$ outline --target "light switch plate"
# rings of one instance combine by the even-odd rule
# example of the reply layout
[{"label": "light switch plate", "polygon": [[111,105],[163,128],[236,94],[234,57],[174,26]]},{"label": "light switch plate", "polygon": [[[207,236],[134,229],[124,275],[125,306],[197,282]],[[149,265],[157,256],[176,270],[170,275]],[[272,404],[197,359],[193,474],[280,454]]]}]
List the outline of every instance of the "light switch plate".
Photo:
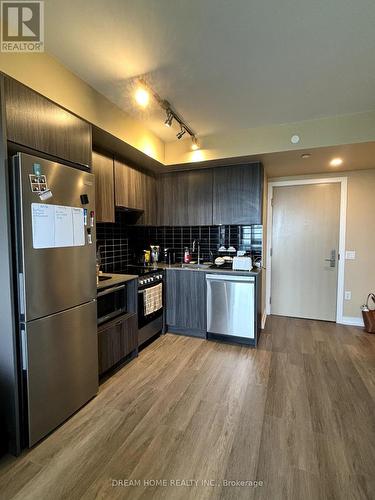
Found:
[{"label": "light switch plate", "polygon": [[356,252],[354,251],[347,251],[346,250],[345,255],[346,260],[355,260],[356,256]]},{"label": "light switch plate", "polygon": [[351,300],[351,291],[345,291],[345,300]]}]

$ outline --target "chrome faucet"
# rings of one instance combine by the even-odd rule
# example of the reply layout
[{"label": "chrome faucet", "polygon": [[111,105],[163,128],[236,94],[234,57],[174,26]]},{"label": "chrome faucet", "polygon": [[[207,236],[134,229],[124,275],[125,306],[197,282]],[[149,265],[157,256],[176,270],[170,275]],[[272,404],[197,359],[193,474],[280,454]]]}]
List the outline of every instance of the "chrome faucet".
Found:
[{"label": "chrome faucet", "polygon": [[195,251],[196,245],[197,247],[197,260],[198,266],[200,263],[200,241],[198,240],[194,240],[193,242],[193,246],[192,250],[193,254]]}]

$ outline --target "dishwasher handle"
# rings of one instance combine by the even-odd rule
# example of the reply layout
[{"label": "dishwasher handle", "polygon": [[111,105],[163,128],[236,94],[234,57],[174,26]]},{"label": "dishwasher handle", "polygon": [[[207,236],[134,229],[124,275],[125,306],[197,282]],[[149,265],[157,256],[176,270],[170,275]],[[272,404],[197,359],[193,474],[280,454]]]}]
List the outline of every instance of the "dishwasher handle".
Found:
[{"label": "dishwasher handle", "polygon": [[210,273],[206,274],[206,280],[213,281],[222,281],[239,282],[254,283],[255,281],[255,277],[253,276],[242,276],[244,275],[237,276],[233,275],[217,274],[208,274]]}]

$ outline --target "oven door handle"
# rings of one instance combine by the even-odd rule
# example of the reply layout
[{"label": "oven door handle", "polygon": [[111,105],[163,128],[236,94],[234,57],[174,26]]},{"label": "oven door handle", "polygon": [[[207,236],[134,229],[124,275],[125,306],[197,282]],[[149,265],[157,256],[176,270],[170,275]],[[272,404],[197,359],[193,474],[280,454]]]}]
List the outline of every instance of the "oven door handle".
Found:
[{"label": "oven door handle", "polygon": [[97,297],[101,297],[109,294],[112,293],[125,289],[126,284],[115,287],[112,287],[104,290],[98,293],[97,292]]},{"label": "oven door handle", "polygon": [[138,294],[142,294],[148,289],[158,285],[158,284],[162,284],[161,282],[159,283],[157,283],[151,286],[141,290],[138,290]]}]

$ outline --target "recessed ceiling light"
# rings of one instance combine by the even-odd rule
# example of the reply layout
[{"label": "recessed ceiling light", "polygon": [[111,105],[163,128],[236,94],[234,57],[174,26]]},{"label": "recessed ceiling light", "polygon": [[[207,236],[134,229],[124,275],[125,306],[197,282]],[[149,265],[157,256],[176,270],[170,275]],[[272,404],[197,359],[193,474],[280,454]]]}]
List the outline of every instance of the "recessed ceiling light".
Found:
[{"label": "recessed ceiling light", "polygon": [[312,156],[311,153],[305,153],[301,155],[301,158],[304,159],[310,158]]},{"label": "recessed ceiling light", "polygon": [[291,138],[291,142],[292,144],[296,144],[299,143],[300,139],[300,137],[296,134],[294,134]]},{"label": "recessed ceiling light", "polygon": [[142,86],[141,86],[136,89],[135,94],[135,99],[138,104],[142,107],[144,108],[148,105],[150,96],[148,90]]},{"label": "recessed ceiling light", "polygon": [[334,158],[330,161],[330,165],[333,166],[340,166],[343,162],[344,161],[340,158]]}]

